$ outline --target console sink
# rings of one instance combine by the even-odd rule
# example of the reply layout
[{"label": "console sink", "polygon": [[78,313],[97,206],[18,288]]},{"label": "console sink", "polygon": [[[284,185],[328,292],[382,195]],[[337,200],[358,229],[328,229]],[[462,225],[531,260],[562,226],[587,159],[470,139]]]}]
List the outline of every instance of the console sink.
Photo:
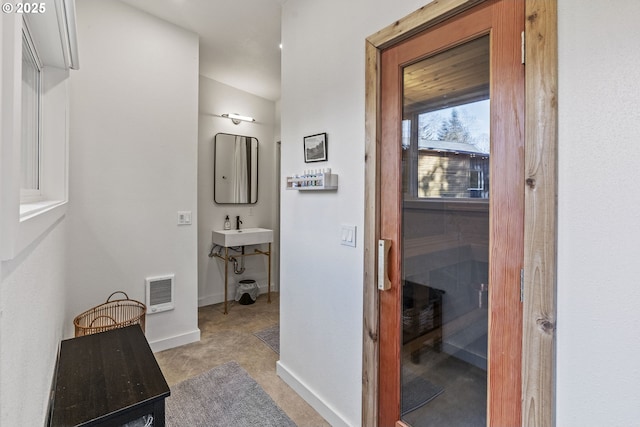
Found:
[{"label": "console sink", "polygon": [[273,242],[273,230],[261,228],[245,228],[247,229],[233,230],[216,230],[212,232],[212,237],[213,243],[225,247],[230,247],[250,245],[255,245],[265,243]]}]

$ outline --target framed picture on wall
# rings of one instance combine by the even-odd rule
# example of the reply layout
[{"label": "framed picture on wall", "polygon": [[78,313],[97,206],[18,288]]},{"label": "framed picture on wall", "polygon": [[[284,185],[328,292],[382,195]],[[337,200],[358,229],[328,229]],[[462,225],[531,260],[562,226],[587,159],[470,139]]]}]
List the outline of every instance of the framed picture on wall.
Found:
[{"label": "framed picture on wall", "polygon": [[322,133],[318,134],[304,137],[304,160],[306,163],[324,161],[328,160],[327,153],[327,133]]}]

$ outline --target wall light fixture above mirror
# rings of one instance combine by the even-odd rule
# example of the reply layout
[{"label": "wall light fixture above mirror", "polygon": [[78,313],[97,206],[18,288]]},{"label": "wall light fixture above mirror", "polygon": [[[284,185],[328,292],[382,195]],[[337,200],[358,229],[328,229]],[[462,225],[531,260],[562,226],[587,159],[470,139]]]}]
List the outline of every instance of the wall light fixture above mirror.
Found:
[{"label": "wall light fixture above mirror", "polygon": [[221,114],[221,117],[227,118],[231,120],[234,124],[238,125],[241,121],[254,122],[256,121],[253,117],[240,115],[235,113],[223,113],[225,114]]}]

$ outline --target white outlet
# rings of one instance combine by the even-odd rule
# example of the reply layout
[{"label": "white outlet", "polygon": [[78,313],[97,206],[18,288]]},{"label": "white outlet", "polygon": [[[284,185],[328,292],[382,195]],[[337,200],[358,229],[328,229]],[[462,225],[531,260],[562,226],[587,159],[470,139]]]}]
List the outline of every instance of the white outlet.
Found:
[{"label": "white outlet", "polygon": [[346,225],[342,224],[341,227],[341,232],[340,236],[341,240],[341,245],[356,247],[356,225]]},{"label": "white outlet", "polygon": [[177,214],[177,224],[180,225],[190,225],[192,221],[191,220],[191,211],[178,211]]}]

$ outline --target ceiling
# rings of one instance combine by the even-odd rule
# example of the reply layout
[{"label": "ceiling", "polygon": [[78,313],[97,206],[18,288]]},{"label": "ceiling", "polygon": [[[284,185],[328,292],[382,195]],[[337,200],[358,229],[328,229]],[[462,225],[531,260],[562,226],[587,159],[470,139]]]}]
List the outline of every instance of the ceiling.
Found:
[{"label": "ceiling", "polygon": [[206,77],[264,98],[275,101],[280,98],[280,29],[282,4],[287,0],[122,0],[123,2],[157,17],[198,34],[200,39],[200,74]]},{"label": "ceiling", "polygon": [[490,68],[490,37],[486,35],[430,57],[404,68],[403,83],[404,105],[404,114],[420,113],[468,103],[489,98]]}]

